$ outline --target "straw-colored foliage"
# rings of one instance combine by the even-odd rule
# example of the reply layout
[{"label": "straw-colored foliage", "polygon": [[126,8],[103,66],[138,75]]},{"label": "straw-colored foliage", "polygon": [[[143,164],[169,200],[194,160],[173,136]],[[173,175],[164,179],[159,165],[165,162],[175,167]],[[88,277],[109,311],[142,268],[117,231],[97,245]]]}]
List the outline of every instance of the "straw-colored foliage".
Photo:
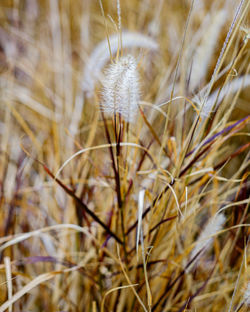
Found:
[{"label": "straw-colored foliage", "polygon": [[0,312],[57,311],[147,311],[164,312],[187,311],[211,312],[224,311],[249,311],[250,260],[249,175],[250,162],[249,29],[249,1],[206,0],[80,0],[0,0]]}]

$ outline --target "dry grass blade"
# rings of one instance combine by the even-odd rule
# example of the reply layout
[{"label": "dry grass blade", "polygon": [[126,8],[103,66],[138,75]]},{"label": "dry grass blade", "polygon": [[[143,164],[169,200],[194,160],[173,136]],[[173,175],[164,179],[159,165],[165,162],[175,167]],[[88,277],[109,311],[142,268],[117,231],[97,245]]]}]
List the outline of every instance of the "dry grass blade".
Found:
[{"label": "dry grass blade", "polygon": [[138,284],[134,284],[130,285],[126,285],[113,288],[106,292],[102,300],[101,307],[101,312],[104,312],[105,310],[105,300],[108,295],[115,291],[124,289],[136,286],[138,286]]},{"label": "dry grass blade", "polygon": [[117,251],[118,257],[122,271],[127,281],[131,287],[134,294],[144,311],[147,312],[147,310],[141,299],[135,289],[129,278],[129,277],[125,269],[120,257],[120,250],[118,244],[117,246]]},{"label": "dry grass blade", "polygon": [[32,232],[16,235],[17,236],[0,246],[0,252],[1,252],[8,247],[16,244],[30,238],[35,236],[39,236],[42,233],[55,230],[66,229],[73,229],[82,233],[86,234],[86,235],[91,237],[91,235],[86,228],[83,228],[74,224],[59,224],[52,226],[43,228]]},{"label": "dry grass blade", "polygon": [[[6,275],[7,284],[8,292],[8,300],[11,300],[12,296],[13,289],[12,284],[11,267],[10,259],[9,257],[5,257],[4,259]],[[10,305],[9,308],[9,312],[12,312],[12,305]]]},{"label": "dry grass blade", "polygon": [[34,288],[43,283],[55,277],[56,275],[74,271],[75,269],[76,271],[79,267],[80,266],[76,266],[74,267],[69,269],[61,270],[63,271],[58,271],[47,273],[40,275],[35,278],[21,289],[21,290],[16,293],[7,301],[4,304],[0,306],[0,312],[4,312],[7,309],[18,300],[23,296],[28,293]]}]

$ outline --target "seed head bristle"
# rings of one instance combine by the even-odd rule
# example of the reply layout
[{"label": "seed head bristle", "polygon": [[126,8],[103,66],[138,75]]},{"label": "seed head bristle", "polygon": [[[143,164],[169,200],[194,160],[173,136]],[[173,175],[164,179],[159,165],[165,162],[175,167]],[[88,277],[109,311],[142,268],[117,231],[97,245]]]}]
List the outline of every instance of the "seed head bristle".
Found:
[{"label": "seed head bristle", "polygon": [[[198,260],[202,255],[205,250],[210,249],[208,248],[212,245],[213,239],[213,237],[211,237],[219,231],[220,231],[222,227],[225,222],[225,218],[224,214],[221,213],[214,216],[208,223],[200,235],[198,239],[197,243],[195,247],[192,251],[191,254],[191,258],[195,257],[199,252],[201,252],[199,256],[197,257],[195,262],[199,261]],[[203,250],[202,252],[200,251]]]},{"label": "seed head bristle", "polygon": [[244,296],[244,301],[246,305],[250,307],[250,282],[249,282],[245,291]]},{"label": "seed head bristle", "polygon": [[131,55],[127,55],[129,56],[122,57],[116,62],[109,65],[106,71],[105,76],[103,83],[102,99],[101,108],[103,112],[109,115],[119,114],[123,117],[125,121],[129,122],[133,122],[135,117],[138,110],[138,105],[140,97],[139,84],[139,77],[137,69],[137,60]]}]

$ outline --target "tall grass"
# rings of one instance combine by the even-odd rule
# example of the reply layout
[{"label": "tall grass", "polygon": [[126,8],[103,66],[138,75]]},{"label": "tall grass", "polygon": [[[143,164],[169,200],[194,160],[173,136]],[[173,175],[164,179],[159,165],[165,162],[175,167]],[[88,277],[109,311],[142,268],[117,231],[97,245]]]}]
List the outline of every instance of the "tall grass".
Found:
[{"label": "tall grass", "polygon": [[28,0],[2,0],[0,4],[0,261],[0,311],[165,311],[249,311],[249,264],[249,168],[250,160],[249,145],[250,100],[249,93],[249,1],[152,1]]}]

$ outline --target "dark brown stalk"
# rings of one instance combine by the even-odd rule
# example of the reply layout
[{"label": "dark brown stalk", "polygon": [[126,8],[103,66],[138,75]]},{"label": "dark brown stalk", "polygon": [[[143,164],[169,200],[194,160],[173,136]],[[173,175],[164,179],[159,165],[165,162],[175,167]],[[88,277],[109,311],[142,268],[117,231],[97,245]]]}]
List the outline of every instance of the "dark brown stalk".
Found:
[{"label": "dark brown stalk", "polygon": [[118,243],[122,245],[123,244],[120,238],[107,227],[105,223],[103,223],[95,213],[89,209],[85,203],[79,198],[78,198],[72,190],[62,183],[59,179],[55,177],[51,171],[49,170],[47,166],[39,161],[39,163],[43,165],[43,167],[48,174],[63,188],[66,193],[74,199],[81,209],[82,209],[95,220],[98,224],[102,226],[109,235],[115,239]]},{"label": "dark brown stalk", "polygon": [[[189,262],[185,267],[173,281],[170,280],[168,284],[167,284],[163,293],[154,305],[153,304],[152,311],[156,311],[155,310],[161,302],[166,296],[167,294],[176,283],[184,276],[186,271],[191,265],[199,256],[203,251],[205,249],[201,249]],[[165,304],[166,300],[166,298],[164,301]],[[163,307],[163,304],[162,305]]]},{"label": "dark brown stalk", "polygon": [[[142,216],[142,219],[146,216],[151,209],[152,208],[153,208],[156,204],[162,197],[166,192],[169,188],[169,187],[170,186],[166,185],[162,192],[154,198],[152,205],[148,206],[144,212]],[[127,230],[126,235],[128,235],[132,230],[136,228],[138,221],[137,219],[134,224]],[[170,183],[171,187],[173,184],[174,186],[175,180],[171,181]]]}]

